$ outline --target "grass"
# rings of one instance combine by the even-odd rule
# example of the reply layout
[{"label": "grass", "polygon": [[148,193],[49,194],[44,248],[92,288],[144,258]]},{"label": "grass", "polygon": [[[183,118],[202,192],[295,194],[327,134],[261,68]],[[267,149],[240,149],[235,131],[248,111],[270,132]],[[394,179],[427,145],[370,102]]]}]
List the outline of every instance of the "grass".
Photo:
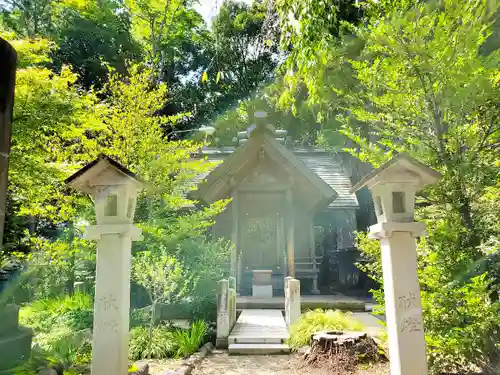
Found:
[{"label": "grass", "polygon": [[316,309],[305,313],[294,323],[290,326],[290,337],[287,344],[294,350],[309,344],[310,338],[315,332],[327,330],[350,331],[361,331],[365,328],[363,324],[353,317],[351,313],[344,313],[338,310],[330,310]]},{"label": "grass", "polygon": [[178,346],[177,355],[179,357],[186,357],[197,351],[203,342],[208,332],[208,325],[204,321],[198,320],[193,323],[190,330],[184,331],[179,330],[179,331],[174,332],[174,338]]},{"label": "grass", "polygon": [[93,303],[92,297],[86,294],[77,293],[73,295],[55,298],[37,300],[21,308],[19,318],[22,325],[31,327],[37,332],[47,332],[52,330],[55,326],[63,324],[68,325],[75,330],[79,330],[92,327]]},{"label": "grass", "polygon": [[[152,341],[149,340],[149,326],[140,326],[132,328],[130,335],[129,350],[129,359],[136,360],[150,358],[159,359],[175,357],[186,357],[197,351],[204,341],[208,331],[208,325],[203,321],[195,321],[189,330],[174,329],[168,326],[161,325],[153,327],[152,334]],[[149,353],[149,343],[151,343],[151,353]]]},{"label": "grass", "polygon": [[176,353],[178,346],[174,339],[174,335],[170,328],[162,325],[153,327],[152,332],[152,338],[150,343],[149,336],[149,327],[145,326],[133,327],[130,333],[129,350],[129,359],[134,360],[149,358],[161,359],[171,357]]},{"label": "grass", "polygon": [[91,343],[91,332],[93,317],[93,302],[92,297],[86,294],[77,293],[70,296],[64,296],[37,300],[22,307],[19,316],[20,324],[33,328],[35,333],[33,341],[43,357],[60,363],[66,368],[84,357],[88,357],[88,353],[84,353]]}]

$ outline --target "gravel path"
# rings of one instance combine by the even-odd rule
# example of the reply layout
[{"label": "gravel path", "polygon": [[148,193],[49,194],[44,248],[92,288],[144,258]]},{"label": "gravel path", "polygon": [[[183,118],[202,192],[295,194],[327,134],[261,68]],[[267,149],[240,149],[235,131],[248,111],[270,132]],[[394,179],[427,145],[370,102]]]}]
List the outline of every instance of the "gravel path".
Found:
[{"label": "gravel path", "polygon": [[[307,368],[301,367],[295,356],[275,356],[228,356],[227,352],[217,350],[205,358],[199,366],[193,371],[192,375],[304,375],[308,374],[321,375],[332,375],[331,371],[314,368]],[[365,370],[359,370],[355,375],[389,375],[390,373],[387,364],[381,364]]]}]

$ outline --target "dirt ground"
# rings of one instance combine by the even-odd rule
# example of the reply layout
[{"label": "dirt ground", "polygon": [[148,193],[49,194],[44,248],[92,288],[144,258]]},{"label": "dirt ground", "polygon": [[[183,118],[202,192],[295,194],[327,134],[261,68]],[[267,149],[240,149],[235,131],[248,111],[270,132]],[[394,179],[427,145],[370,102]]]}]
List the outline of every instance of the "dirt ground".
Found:
[{"label": "dirt ground", "polygon": [[[321,375],[331,375],[332,372],[324,369],[305,367],[301,366],[296,356],[291,355],[287,356],[228,356],[227,352],[217,350],[205,358],[197,368],[193,371],[192,375],[304,375],[308,374]],[[379,364],[366,369],[361,369],[354,375],[390,375],[388,364]]]}]

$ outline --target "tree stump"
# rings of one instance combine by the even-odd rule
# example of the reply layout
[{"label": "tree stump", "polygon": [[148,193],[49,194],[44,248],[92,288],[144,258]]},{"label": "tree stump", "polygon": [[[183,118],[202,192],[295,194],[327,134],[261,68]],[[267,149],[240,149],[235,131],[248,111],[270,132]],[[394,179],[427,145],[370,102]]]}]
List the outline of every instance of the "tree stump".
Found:
[{"label": "tree stump", "polygon": [[368,362],[373,362],[381,360],[378,347],[374,340],[365,333],[358,332],[324,331],[315,333],[311,337],[310,349],[304,354],[303,358],[308,365],[328,366],[332,371],[340,373],[347,373],[355,370],[358,364]]}]

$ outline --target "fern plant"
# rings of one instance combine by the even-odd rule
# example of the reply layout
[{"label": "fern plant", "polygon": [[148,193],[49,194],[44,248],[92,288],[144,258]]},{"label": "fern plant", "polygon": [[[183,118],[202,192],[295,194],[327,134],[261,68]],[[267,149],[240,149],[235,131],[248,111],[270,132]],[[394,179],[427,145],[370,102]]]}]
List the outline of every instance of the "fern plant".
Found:
[{"label": "fern plant", "polygon": [[208,326],[203,320],[198,320],[194,322],[189,330],[178,330],[174,332],[174,339],[178,348],[176,353],[177,357],[186,357],[192,354],[197,351],[202,344],[208,332]]}]

